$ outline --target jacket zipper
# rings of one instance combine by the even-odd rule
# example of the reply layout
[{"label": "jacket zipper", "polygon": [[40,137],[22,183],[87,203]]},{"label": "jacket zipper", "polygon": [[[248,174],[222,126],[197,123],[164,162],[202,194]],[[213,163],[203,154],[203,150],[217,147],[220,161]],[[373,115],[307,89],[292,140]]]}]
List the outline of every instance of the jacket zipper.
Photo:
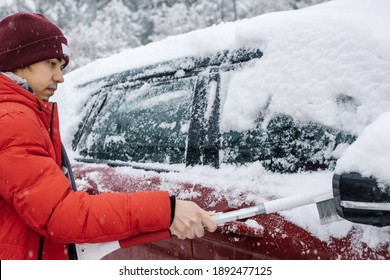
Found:
[{"label": "jacket zipper", "polygon": [[42,235],[40,238],[39,244],[38,255],[37,260],[42,260],[43,254],[44,238]]},{"label": "jacket zipper", "polygon": [[55,105],[55,103],[52,104],[52,109],[50,121],[49,134],[50,132],[50,138],[53,142],[53,130],[52,132],[53,128],[52,130],[53,124],[53,120]]},{"label": "jacket zipper", "polygon": [[[42,260],[43,256],[44,238],[42,235],[40,238],[39,244],[38,255],[37,259],[39,260]],[[50,139],[53,140],[53,135],[52,130],[53,120],[54,108],[55,104],[53,102],[51,116],[50,120],[49,131]],[[42,108],[39,102],[38,101],[39,107],[39,111],[42,112]]]}]

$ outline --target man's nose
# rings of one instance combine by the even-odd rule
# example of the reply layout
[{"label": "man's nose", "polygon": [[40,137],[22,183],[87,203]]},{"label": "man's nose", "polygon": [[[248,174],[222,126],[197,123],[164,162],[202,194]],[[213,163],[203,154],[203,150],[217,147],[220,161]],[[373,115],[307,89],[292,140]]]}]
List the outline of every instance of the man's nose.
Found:
[{"label": "man's nose", "polygon": [[58,83],[62,83],[64,82],[64,78],[63,75],[62,70],[57,70],[53,76],[53,80]]}]

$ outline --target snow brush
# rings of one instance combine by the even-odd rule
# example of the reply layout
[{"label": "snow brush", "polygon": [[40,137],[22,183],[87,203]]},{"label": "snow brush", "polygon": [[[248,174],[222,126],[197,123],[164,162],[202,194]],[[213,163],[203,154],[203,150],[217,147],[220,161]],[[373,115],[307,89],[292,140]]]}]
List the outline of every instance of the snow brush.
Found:
[{"label": "snow brush", "polygon": [[[257,205],[228,212],[216,212],[212,217],[218,225],[243,219],[263,214],[268,214],[291,209],[310,204],[316,203],[320,218],[322,224],[341,219],[338,214],[337,214],[332,192],[315,192],[313,193],[303,194],[264,202]],[[150,234],[151,238],[148,242],[147,235],[149,234],[142,234],[142,236],[137,236],[122,240],[102,243],[76,244],[78,259],[83,260],[97,260],[118,249],[131,247],[149,242],[166,239],[166,231],[161,231],[161,236],[155,234]]]},{"label": "snow brush", "polygon": [[228,212],[220,213],[216,213],[213,217],[217,224],[229,222],[264,214],[268,214],[291,209],[310,204],[316,203],[320,219],[321,224],[325,224],[340,219],[339,215],[337,214],[332,192],[314,192],[311,193],[282,198],[264,202],[257,205]]}]

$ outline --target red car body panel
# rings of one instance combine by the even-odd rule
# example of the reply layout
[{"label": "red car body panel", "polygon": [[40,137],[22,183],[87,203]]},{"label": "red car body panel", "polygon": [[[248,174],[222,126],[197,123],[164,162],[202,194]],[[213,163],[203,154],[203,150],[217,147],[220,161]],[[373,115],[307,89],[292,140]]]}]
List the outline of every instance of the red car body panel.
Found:
[{"label": "red car body panel", "polygon": [[[247,224],[243,221],[231,222],[219,227],[215,233],[206,232],[204,237],[191,240],[180,240],[174,237],[169,239],[117,250],[103,258],[106,259],[198,259],[202,260],[215,259],[273,259],[296,260],[319,259],[390,259],[390,249],[385,246],[376,250],[371,249],[364,243],[359,241],[359,233],[352,230],[348,235],[341,239],[333,238],[327,241],[323,241],[299,226],[285,219],[280,214],[267,214],[249,218],[260,226],[254,227]],[[161,180],[156,172],[146,172],[142,178],[134,178],[124,172],[117,172],[116,168],[103,165],[85,164],[75,164],[74,169],[76,179],[86,181],[91,188],[87,189],[91,194],[98,193],[98,188],[103,188],[109,191],[117,191],[132,192],[155,189],[159,189],[161,185]],[[215,192],[209,187],[187,183],[182,185],[179,192],[195,192],[202,194],[192,199],[202,207],[211,211],[222,212],[231,211],[226,200],[222,197],[216,197]],[[96,174],[100,175],[97,183],[94,179]],[[245,207],[250,205],[241,205]]]}]

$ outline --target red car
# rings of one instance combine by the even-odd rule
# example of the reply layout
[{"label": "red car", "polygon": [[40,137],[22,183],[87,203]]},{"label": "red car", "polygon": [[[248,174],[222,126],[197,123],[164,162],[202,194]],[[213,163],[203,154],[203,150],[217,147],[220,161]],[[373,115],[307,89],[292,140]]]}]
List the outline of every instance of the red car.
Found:
[{"label": "red car", "polygon": [[[207,234],[202,238],[190,240],[181,240],[174,238],[117,250],[107,255],[103,259],[283,259],[287,260],[328,259],[390,259],[389,247],[387,243],[375,249],[371,248],[361,241],[362,233],[358,228],[352,228],[349,233],[340,238],[333,237],[328,240],[323,241],[313,234],[286,219],[277,213],[260,215],[239,221],[231,222],[219,226],[216,232]],[[158,173],[151,171],[142,173],[138,172],[137,176],[128,176],[128,167],[112,167],[102,164],[76,164],[74,168],[78,179],[82,179],[86,185],[95,187],[90,192],[99,192],[99,188],[109,187],[111,191],[138,191],[156,189],[160,189],[163,184],[168,182],[160,177]],[[192,200],[206,209],[218,212],[222,212],[236,210],[229,206],[228,201],[214,189],[199,184],[183,183],[178,185],[173,193],[181,197],[185,197],[189,194],[196,194]],[[245,208],[250,205],[240,205]],[[241,196],[248,195],[241,192]]]},{"label": "red car", "polygon": [[[154,189],[164,189],[182,199],[192,200],[209,211],[226,212],[317,190],[332,192],[333,171],[345,149],[359,137],[360,131],[388,108],[390,81],[381,77],[390,66],[386,59],[380,59],[381,41],[366,40],[360,45],[361,27],[375,28],[375,34],[388,34],[378,20],[363,24],[369,9],[377,17],[387,17],[373,5],[355,6],[344,1],[331,2],[299,11],[278,13],[189,33],[136,49],[88,65],[67,75],[67,82],[59,92],[63,134],[66,147],[74,149],[71,153],[76,179],[80,189],[88,189],[92,192],[113,191],[133,192]],[[215,233],[207,233],[204,238],[182,241],[174,238],[118,250],[108,255],[104,259],[390,259],[390,230],[386,223],[371,225],[366,215],[367,224],[351,222],[346,219],[322,225],[316,207],[312,204],[222,224]],[[385,210],[379,214],[387,218],[390,212]],[[357,16],[346,17],[340,10]],[[324,20],[316,20],[319,11]],[[338,6],[351,5],[345,10]]]}]

